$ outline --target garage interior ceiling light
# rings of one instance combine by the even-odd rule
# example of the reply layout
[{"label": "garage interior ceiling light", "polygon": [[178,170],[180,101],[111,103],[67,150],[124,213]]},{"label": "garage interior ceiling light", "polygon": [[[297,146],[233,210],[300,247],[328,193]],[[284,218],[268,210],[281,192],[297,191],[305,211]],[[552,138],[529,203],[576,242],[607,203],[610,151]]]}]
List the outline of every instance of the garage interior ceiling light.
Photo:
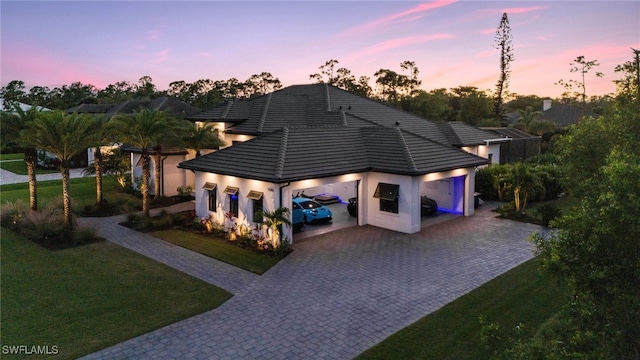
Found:
[{"label": "garage interior ceiling light", "polygon": [[251,190],[247,196],[247,198],[254,200],[260,200],[263,196],[263,192],[262,192]]},{"label": "garage interior ceiling light", "polygon": [[399,185],[395,184],[382,183],[378,183],[375,192],[373,196],[374,198],[378,198],[384,200],[394,201],[397,199],[399,191]]},{"label": "garage interior ceiling light", "polygon": [[239,190],[239,188],[237,187],[227,186],[224,191],[225,194],[234,195],[236,195]]},{"label": "garage interior ceiling light", "polygon": [[209,191],[214,190],[217,186],[217,184],[216,183],[206,182],[202,188]]}]

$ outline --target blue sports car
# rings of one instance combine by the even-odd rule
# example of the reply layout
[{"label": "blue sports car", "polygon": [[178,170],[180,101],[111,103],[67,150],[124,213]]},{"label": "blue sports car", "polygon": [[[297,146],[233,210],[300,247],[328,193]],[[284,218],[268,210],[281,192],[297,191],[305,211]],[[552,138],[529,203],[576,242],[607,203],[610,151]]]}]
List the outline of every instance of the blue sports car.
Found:
[{"label": "blue sports car", "polygon": [[309,198],[301,197],[297,197],[292,199],[295,208],[296,203],[301,207],[304,215],[304,223],[324,222],[332,221],[332,214],[331,210],[327,207]]}]

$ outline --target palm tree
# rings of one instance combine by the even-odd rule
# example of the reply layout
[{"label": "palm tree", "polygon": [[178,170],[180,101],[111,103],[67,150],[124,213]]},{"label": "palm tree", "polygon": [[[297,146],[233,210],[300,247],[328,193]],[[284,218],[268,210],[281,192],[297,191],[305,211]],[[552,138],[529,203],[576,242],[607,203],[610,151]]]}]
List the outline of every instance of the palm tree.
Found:
[{"label": "palm tree", "polygon": [[521,126],[523,126],[525,130],[529,128],[529,126],[537,116],[541,114],[541,112],[539,111],[533,111],[532,107],[531,106],[527,106],[524,110],[520,109],[518,111],[519,116],[518,123],[523,125]]},{"label": "palm tree", "polygon": [[[149,181],[151,176],[150,171],[151,156],[149,152],[155,150],[156,155],[161,152],[161,143],[168,133],[172,132],[171,126],[163,111],[149,110],[144,108],[132,115],[127,115],[121,114],[117,115],[108,123],[108,127],[113,135],[115,140],[141,149],[142,173],[142,183],[140,189],[142,195],[143,215],[149,216]],[[159,196],[159,182],[156,178],[156,196]],[[156,162],[157,177],[160,177],[159,168],[160,164]]]},{"label": "palm tree", "polygon": [[544,187],[541,176],[531,166],[521,163],[516,163],[512,166],[511,166],[508,172],[500,176],[494,183],[502,187],[503,190],[513,190],[515,210],[518,214],[523,213],[525,209],[529,195],[537,192],[544,191]]},{"label": "palm tree", "polygon": [[71,212],[70,182],[69,167],[71,159],[89,147],[94,146],[97,139],[95,135],[92,118],[85,114],[80,115],[74,114],[65,115],[63,111],[53,111],[39,114],[21,134],[23,141],[36,145],[40,149],[50,152],[60,160],[60,170],[62,177],[64,221],[67,230],[73,230],[73,224]]},{"label": "palm tree", "polygon": [[203,126],[198,126],[194,123],[189,123],[186,136],[183,139],[186,148],[196,151],[196,157],[201,156],[201,150],[208,149],[218,149],[226,144],[218,136],[216,131],[210,123]]},{"label": "palm tree", "polygon": [[[33,143],[29,143],[26,139],[20,139],[19,141],[24,147],[24,158],[27,170],[29,186],[29,201],[31,210],[37,210],[37,183],[36,179],[37,157],[37,151]],[[26,111],[21,108],[18,103],[13,102],[9,103],[19,120],[17,124],[16,132],[20,133],[29,127],[32,122],[38,117],[40,111],[38,106],[33,106]]]},{"label": "palm tree", "polygon": [[103,204],[104,200],[103,195],[103,175],[104,161],[101,146],[112,144],[109,133],[106,126],[108,119],[105,115],[101,115],[93,118],[94,120],[94,129],[97,141],[94,151],[94,160],[90,170],[87,170],[95,175],[96,187],[96,202],[95,207],[100,208]]},{"label": "palm tree", "polygon": [[280,207],[272,211],[262,211],[262,217],[264,217],[264,225],[272,229],[272,244],[276,249],[279,245],[279,233],[282,226],[284,224],[291,227],[291,223],[289,219],[290,210],[286,207]]}]

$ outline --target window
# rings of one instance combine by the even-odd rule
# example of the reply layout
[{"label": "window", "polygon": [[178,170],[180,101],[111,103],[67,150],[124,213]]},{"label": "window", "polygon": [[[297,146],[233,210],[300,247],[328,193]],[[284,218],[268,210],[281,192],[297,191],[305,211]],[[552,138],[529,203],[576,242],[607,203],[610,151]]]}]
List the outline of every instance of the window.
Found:
[{"label": "window", "polygon": [[380,211],[395,213],[398,214],[399,200],[399,185],[396,184],[378,183],[377,187],[373,196],[375,198],[379,198],[380,202]]},{"label": "window", "polygon": [[493,153],[489,153],[488,155],[488,159],[492,165],[493,163]]},{"label": "window", "polygon": [[263,220],[262,213],[264,209],[263,202],[263,193],[258,191],[253,191],[253,190],[249,192],[248,197],[253,203],[253,214],[252,218],[254,222],[262,222]]},{"label": "window", "polygon": [[228,195],[229,201],[229,212],[233,214],[234,217],[238,217],[239,213],[238,206],[238,195],[239,189],[236,187],[227,186],[225,189],[224,193]]},{"label": "window", "polygon": [[208,210],[214,212],[218,211],[217,210],[217,194],[216,189],[217,185],[214,183],[207,182],[203,187],[208,193]]}]

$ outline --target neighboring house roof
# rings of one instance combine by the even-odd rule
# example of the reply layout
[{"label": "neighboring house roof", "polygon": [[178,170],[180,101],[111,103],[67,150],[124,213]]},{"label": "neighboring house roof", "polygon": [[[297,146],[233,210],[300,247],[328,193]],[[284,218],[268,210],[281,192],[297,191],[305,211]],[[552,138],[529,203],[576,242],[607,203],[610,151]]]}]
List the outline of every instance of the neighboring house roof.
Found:
[{"label": "neighboring house roof", "polygon": [[558,125],[565,126],[577,123],[583,116],[592,116],[596,115],[588,110],[587,109],[586,113],[581,105],[567,104],[554,104],[552,107],[542,112],[540,116],[542,118],[550,121]]},{"label": "neighboring house roof", "polygon": [[326,126],[322,127],[287,127],[188,161],[182,162],[180,168],[279,183],[307,179],[326,177],[357,172],[374,171],[412,176],[489,164],[488,160],[465,152],[457,148],[439,143],[404,130],[400,127],[369,126],[371,127]]},{"label": "neighboring house roof", "polygon": [[488,140],[495,140],[495,135],[463,123],[453,123],[449,125],[429,120],[371,99],[357,95],[327,84],[307,84],[290,86],[272,93],[251,99],[223,104],[213,109],[187,117],[187,119],[197,121],[221,121],[234,124],[225,131],[237,134],[260,135],[276,131],[284,127],[317,126],[341,126],[356,127],[381,126],[392,127],[399,123],[403,130],[444,144],[459,146],[469,146],[483,144]]},{"label": "neighboring house roof", "polygon": [[162,97],[151,100],[129,100],[115,104],[82,104],[67,110],[68,113],[75,113],[104,114],[109,117],[118,114],[131,114],[142,108],[146,108],[150,110],[154,110],[163,111],[172,116],[185,117],[201,112],[201,109],[174,98],[170,97]]},{"label": "neighboring house roof", "polygon": [[[189,153],[183,147],[171,146],[162,146],[161,151],[161,155],[184,155]],[[135,153],[142,154],[142,148],[136,147],[129,145],[125,144],[120,146],[120,149],[125,152]],[[152,155],[156,154],[156,150],[152,148],[148,148],[147,151],[148,154]]]},{"label": "neighboring house roof", "polygon": [[[13,112],[15,111],[11,106],[8,100],[5,104],[5,102],[4,98],[0,98],[0,102],[3,106],[3,110],[5,110],[9,112]],[[25,111],[29,110],[34,106],[25,103],[19,102],[13,102],[16,103],[21,110]],[[40,106],[36,106],[36,110],[39,111],[50,111],[50,109]]]},{"label": "neighboring house roof", "polygon": [[481,129],[493,132],[499,135],[507,137],[511,139],[517,140],[524,139],[541,139],[541,136],[533,135],[519,129],[510,127],[484,127]]}]

